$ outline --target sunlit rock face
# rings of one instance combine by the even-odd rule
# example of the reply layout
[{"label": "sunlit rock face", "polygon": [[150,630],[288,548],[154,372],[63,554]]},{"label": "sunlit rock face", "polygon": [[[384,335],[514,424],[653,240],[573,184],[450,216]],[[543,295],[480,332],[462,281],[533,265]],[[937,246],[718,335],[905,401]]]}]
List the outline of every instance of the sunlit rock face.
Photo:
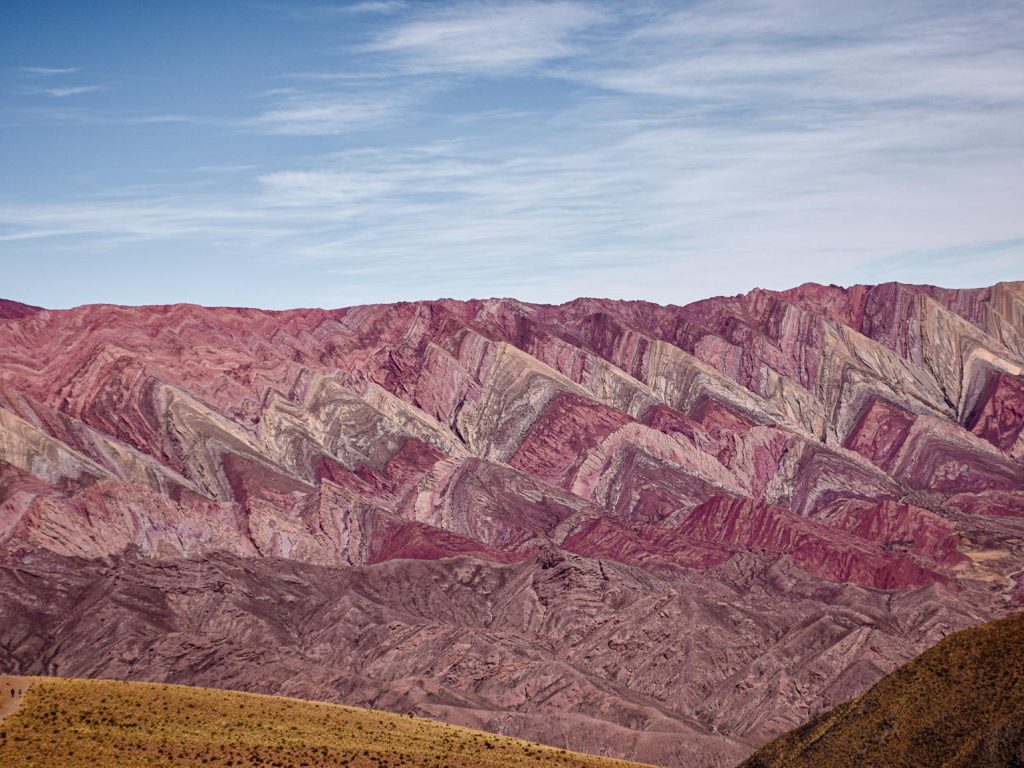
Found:
[{"label": "sunlit rock face", "polygon": [[90,306],[59,312],[0,301],[0,666],[12,671],[173,681],[295,695],[424,714],[559,745],[673,765],[731,766],[762,743],[866,687],[951,631],[1022,608],[1024,586],[1024,282],[970,291],[903,285],[800,288],[709,300],[683,307],[588,299],[548,307],[507,300],[419,303],[281,312],[223,308]]}]

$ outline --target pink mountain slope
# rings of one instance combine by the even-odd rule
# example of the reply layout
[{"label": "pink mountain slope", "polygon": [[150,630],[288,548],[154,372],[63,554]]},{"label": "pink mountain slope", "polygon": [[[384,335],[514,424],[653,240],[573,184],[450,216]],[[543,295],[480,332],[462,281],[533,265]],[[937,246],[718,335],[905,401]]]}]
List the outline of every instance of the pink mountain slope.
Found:
[{"label": "pink mountain slope", "polygon": [[685,307],[584,299],[555,307],[504,300],[419,303],[280,312],[225,308],[88,306],[60,312],[0,301],[0,671],[172,681],[294,695],[427,715],[577,749],[672,765],[731,766],[773,737],[860,691],[954,630],[1022,609],[1024,594],[1024,282],[955,291],[904,285],[801,288],[702,301]]}]

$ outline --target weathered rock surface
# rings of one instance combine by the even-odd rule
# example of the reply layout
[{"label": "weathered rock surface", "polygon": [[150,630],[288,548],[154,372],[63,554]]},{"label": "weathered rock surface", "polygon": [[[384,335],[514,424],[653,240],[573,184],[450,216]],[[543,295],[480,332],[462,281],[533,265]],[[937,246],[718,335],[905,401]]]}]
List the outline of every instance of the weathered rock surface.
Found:
[{"label": "weathered rock surface", "polygon": [[0,301],[0,671],[176,681],[289,694],[421,713],[569,747],[673,765],[730,765],[808,716],[863,690],[942,636],[1020,607],[1024,595],[1024,283],[961,291],[902,285],[801,288],[713,299],[684,307],[583,299],[553,308],[505,300],[421,303],[280,312],[225,308],[89,306],[57,312]]}]

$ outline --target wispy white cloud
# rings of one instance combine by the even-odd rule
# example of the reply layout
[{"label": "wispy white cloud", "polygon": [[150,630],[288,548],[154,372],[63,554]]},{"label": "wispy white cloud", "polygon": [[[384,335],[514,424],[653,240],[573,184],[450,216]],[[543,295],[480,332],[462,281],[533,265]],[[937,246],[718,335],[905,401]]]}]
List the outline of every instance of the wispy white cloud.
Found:
[{"label": "wispy white cloud", "polygon": [[[54,84],[58,83],[67,83],[68,79],[64,76],[76,74],[82,70],[78,67],[46,67],[24,66],[18,68],[18,72],[22,75],[21,79],[28,87],[16,92],[27,95],[44,95],[56,98],[63,98],[104,90],[105,86],[94,84]],[[40,86],[41,82],[47,82],[48,86]]]},{"label": "wispy white cloud", "polygon": [[294,18],[319,20],[318,21],[365,15],[372,16],[385,16],[409,9],[414,4],[405,0],[368,0],[361,2],[344,2],[307,5],[300,3],[274,3],[267,7]]},{"label": "wispy white cloud", "polygon": [[939,3],[859,4],[772,2],[765,0],[726,0],[720,3],[699,3],[683,11],[669,13],[635,30],[608,48],[607,54],[582,65],[575,74],[583,81],[614,91],[690,99],[713,105],[731,101],[758,108],[770,100],[787,109],[813,101],[822,104],[844,103],[861,107],[904,100],[1015,101],[1024,97],[1024,76],[1015,70],[1022,54],[1018,43],[1024,31],[1022,17],[996,5],[981,7]]},{"label": "wispy white cloud", "polygon": [[606,20],[609,15],[598,7],[577,2],[466,4],[444,8],[386,31],[360,49],[365,52],[390,54],[399,57],[409,72],[489,73],[521,70],[546,61],[568,57],[577,50],[574,36]]},{"label": "wispy white cloud", "polygon": [[277,105],[260,113],[251,119],[242,121],[241,126],[260,132],[273,134],[303,136],[343,134],[387,121],[402,113],[410,103],[409,97],[403,94],[390,92],[380,95],[363,92],[300,92],[288,91],[282,101]]},{"label": "wispy white cloud", "polygon": [[100,237],[123,241],[153,240],[186,236],[202,233],[219,233],[241,236],[280,233],[262,212],[252,211],[229,201],[213,199],[181,199],[150,195],[142,200],[98,199],[59,204],[14,204],[0,205],[0,240],[32,240],[82,236]]},{"label": "wispy white cloud", "polygon": [[315,170],[311,171],[282,171],[261,175],[258,180],[264,190],[260,201],[271,207],[284,207],[308,210],[315,210],[328,206],[336,211],[354,202],[380,198],[391,190],[391,184],[388,179],[359,172],[349,172],[338,170]]},{"label": "wispy white cloud", "polygon": [[50,97],[61,98],[104,90],[104,86],[92,85],[85,85],[81,86],[75,86],[40,89],[33,92],[52,96]]},{"label": "wispy white cloud", "polygon": [[[102,126],[142,126],[185,125],[224,130],[238,128],[238,120],[218,119],[186,114],[171,114],[136,112],[127,110],[88,108],[75,99],[40,102],[30,105],[21,105],[9,110],[10,125],[66,124],[71,125]],[[36,90],[35,95],[47,95]]]},{"label": "wispy white cloud", "polygon": [[341,11],[353,14],[383,14],[392,13],[409,8],[409,3],[398,0],[370,0],[338,7]]},{"label": "wispy white cloud", "polygon": [[26,73],[34,75],[59,75],[76,73],[80,71],[80,67],[46,67],[24,66],[19,68],[20,71]]}]

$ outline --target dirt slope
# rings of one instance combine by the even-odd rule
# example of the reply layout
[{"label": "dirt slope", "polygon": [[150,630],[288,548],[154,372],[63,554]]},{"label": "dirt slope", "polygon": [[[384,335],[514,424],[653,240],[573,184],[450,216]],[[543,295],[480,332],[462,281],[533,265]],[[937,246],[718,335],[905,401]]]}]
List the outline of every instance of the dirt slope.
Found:
[{"label": "dirt slope", "polygon": [[584,755],[458,727],[376,711],[283,698],[171,685],[35,677],[20,709],[0,724],[0,765],[10,768],[39,765],[90,768],[145,766],[279,766],[351,766],[355,768],[388,768],[441,765],[494,767],[556,766],[560,768],[627,768],[640,765]]},{"label": "dirt slope", "polygon": [[742,768],[872,768],[921,768],[1001,768],[1024,765],[1024,615],[1019,615],[953,634],[878,683],[871,690],[772,742],[742,764]]}]

